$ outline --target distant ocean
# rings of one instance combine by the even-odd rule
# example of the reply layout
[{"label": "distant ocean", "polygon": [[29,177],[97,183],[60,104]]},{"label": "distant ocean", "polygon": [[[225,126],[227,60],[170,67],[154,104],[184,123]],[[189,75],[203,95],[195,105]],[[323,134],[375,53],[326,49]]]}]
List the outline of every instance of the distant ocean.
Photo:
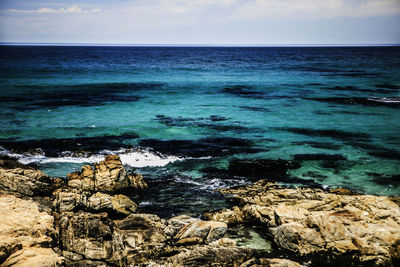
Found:
[{"label": "distant ocean", "polygon": [[[382,195],[400,195],[400,47],[128,47],[0,46],[0,153],[18,157],[21,162],[34,164],[49,175],[65,177],[68,172],[79,170],[84,163],[100,161],[105,154],[118,153],[128,168],[143,174],[150,186],[146,193],[136,199],[142,211],[156,211],[162,216],[182,213],[199,214],[203,211],[228,205],[215,188],[251,183],[256,178],[268,178],[289,186],[305,185],[328,188],[345,187],[359,192]],[[272,162],[293,162],[297,165],[285,174],[249,178],[244,172],[237,176],[229,172],[229,166],[236,159],[266,159]]]}]

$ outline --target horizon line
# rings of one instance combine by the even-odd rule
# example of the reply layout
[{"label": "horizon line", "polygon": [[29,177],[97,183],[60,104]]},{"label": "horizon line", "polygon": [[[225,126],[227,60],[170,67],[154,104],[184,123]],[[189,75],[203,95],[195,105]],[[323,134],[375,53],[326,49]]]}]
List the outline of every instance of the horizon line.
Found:
[{"label": "horizon line", "polygon": [[381,47],[396,46],[400,46],[400,43],[376,44],[363,44],[359,43],[349,44],[342,44],[338,43],[334,44],[181,44],[177,43],[165,44],[138,43],[83,43],[67,42],[55,43],[39,42],[0,42],[0,46],[14,45],[15,46],[98,46],[131,47],[370,47]]}]

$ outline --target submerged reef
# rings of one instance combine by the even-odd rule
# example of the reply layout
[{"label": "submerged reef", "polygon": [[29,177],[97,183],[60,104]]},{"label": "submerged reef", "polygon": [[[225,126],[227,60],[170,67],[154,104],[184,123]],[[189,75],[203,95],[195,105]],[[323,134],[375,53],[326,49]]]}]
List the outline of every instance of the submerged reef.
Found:
[{"label": "submerged reef", "polygon": [[[165,219],[153,214],[141,213],[132,194],[145,194],[148,186],[142,175],[127,172],[118,155],[107,155],[105,160],[95,164],[82,166],[81,171],[68,174],[66,178],[53,178],[32,167],[19,164],[16,160],[3,155],[0,159],[0,266],[7,266],[310,266],[397,266],[400,261],[400,198],[356,194],[346,189],[334,189],[330,191],[314,188],[289,188],[261,180],[249,185],[220,190],[232,204],[232,208],[216,211],[210,211],[197,218],[183,214]],[[259,172],[268,173],[282,165],[287,169],[298,168],[294,163],[281,161],[235,161],[226,174],[242,173],[247,170],[255,177]],[[250,234],[266,240],[261,247],[236,241],[245,228],[252,229]],[[265,244],[272,243],[272,248]]]}]

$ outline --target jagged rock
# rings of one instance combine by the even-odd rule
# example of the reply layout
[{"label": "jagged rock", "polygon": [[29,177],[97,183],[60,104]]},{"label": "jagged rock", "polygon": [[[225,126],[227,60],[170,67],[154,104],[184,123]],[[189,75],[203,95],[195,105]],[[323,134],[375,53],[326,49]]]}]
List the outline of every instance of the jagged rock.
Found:
[{"label": "jagged rock", "polygon": [[16,252],[9,257],[1,266],[3,267],[7,267],[11,266],[15,267],[34,266],[49,267],[60,266],[64,264],[64,259],[60,257],[50,248],[44,248],[28,247],[30,248],[25,248]]},{"label": "jagged rock", "polygon": [[249,248],[238,247],[234,245],[234,241],[223,238],[208,245],[197,246],[192,249],[183,251],[180,253],[169,258],[167,262],[171,262],[173,266],[237,266],[246,261],[254,255],[255,251]]},{"label": "jagged rock", "polygon": [[[81,255],[86,259],[95,260],[105,260],[111,258],[113,251],[112,243],[113,225],[112,221],[108,218],[106,213],[93,214],[80,211],[77,213],[66,212],[61,215],[60,220],[60,241],[62,250],[75,253]],[[74,254],[63,253],[64,256],[72,255]]]},{"label": "jagged rock", "polygon": [[300,267],[302,266],[298,263],[287,259],[275,258],[261,258],[259,259],[253,258],[241,264],[240,267],[256,267],[260,266],[277,267]]},{"label": "jagged rock", "polygon": [[170,236],[175,235],[176,235],[179,230],[186,225],[190,224],[194,222],[200,221],[200,219],[191,217],[187,215],[180,215],[178,216],[173,217],[169,219],[168,218],[167,224],[170,230],[171,230],[169,233]]},{"label": "jagged rock", "polygon": [[142,262],[152,258],[157,258],[158,256],[163,250],[166,245],[165,242],[169,237],[163,232],[166,228],[166,222],[155,215],[149,214],[132,214],[121,220],[115,220],[114,223],[115,223],[113,239],[113,247],[115,252],[113,259],[119,264],[121,259],[125,259],[130,264],[134,264]]},{"label": "jagged rock", "polygon": [[55,198],[53,204],[57,211],[63,213],[61,212],[76,211],[81,209],[83,210],[95,212],[106,212],[118,215],[126,216],[136,211],[137,209],[137,204],[133,202],[130,198],[124,195],[117,195],[111,196],[107,194],[99,192],[92,194],[92,192],[86,191],[82,191],[74,189],[66,190],[68,189],[60,189],[54,192]]},{"label": "jagged rock", "polygon": [[227,224],[222,222],[210,221],[197,221],[184,226],[179,232],[178,232],[174,238],[178,241],[176,241],[177,244],[200,243],[210,243],[219,239],[225,235],[227,228]]},{"label": "jagged rock", "polygon": [[41,171],[29,168],[20,168],[6,169],[0,168],[0,193],[5,194],[13,194],[19,196],[46,196],[51,194],[55,187],[55,184],[53,183],[53,179],[48,176]]},{"label": "jagged rock", "polygon": [[94,166],[88,165],[83,166],[80,172],[71,173],[67,175],[68,186],[72,188],[95,192],[99,191],[109,193],[115,193],[123,190],[132,189],[142,189],[147,187],[147,185],[144,181],[142,175],[128,175],[118,155],[107,155],[105,160],[94,164]]},{"label": "jagged rock", "polygon": [[[8,262],[6,266],[16,264],[16,259],[27,260],[28,256],[38,261],[42,259],[44,254],[55,255],[47,251],[47,248],[52,247],[57,236],[56,230],[53,228],[54,218],[45,212],[40,212],[38,204],[30,200],[25,200],[9,195],[2,195],[0,198],[0,264],[4,261]],[[35,246],[35,250],[30,249]]]},{"label": "jagged rock", "polygon": [[266,225],[267,234],[272,235],[275,243],[280,247],[299,254],[304,255],[319,253],[333,253],[339,255],[348,253],[358,255],[358,261],[364,264],[379,265],[391,265],[399,260],[394,252],[400,241],[400,207],[392,198],[381,196],[343,194],[342,190],[339,190],[340,195],[326,192],[320,189],[302,188],[293,189],[281,187],[275,184],[259,181],[253,185],[221,190],[221,192],[232,195],[240,205],[230,209],[204,215],[211,220],[222,221],[229,223],[253,223]]}]

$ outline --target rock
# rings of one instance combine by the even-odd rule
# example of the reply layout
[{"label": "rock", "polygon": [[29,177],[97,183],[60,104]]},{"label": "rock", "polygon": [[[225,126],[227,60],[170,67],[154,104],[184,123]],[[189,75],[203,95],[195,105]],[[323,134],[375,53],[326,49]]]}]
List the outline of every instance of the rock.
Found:
[{"label": "rock", "polygon": [[1,266],[6,267],[10,266],[17,267],[32,266],[51,267],[58,266],[62,266],[64,262],[63,258],[58,256],[51,248],[44,248],[28,247],[30,248],[25,248],[16,252],[9,257]]},{"label": "rock", "polygon": [[166,228],[166,222],[155,215],[149,214],[132,214],[121,220],[114,220],[115,224],[113,238],[113,247],[115,253],[113,257],[114,264],[119,265],[121,264],[121,260],[126,263],[134,265],[147,261],[150,259],[159,258],[161,254],[165,253],[166,241],[168,240],[168,236],[163,232]]},{"label": "rock", "polygon": [[114,193],[130,189],[142,189],[147,187],[147,185],[144,181],[142,175],[128,175],[118,155],[107,155],[105,160],[94,164],[94,166],[88,165],[83,166],[80,172],[71,173],[67,175],[68,185],[71,188],[79,189],[87,191],[97,192]]},{"label": "rock", "polygon": [[[45,212],[40,212],[38,204],[31,200],[25,200],[9,195],[2,195],[0,198],[0,264],[5,260],[8,264],[15,263],[15,259],[27,260],[27,257],[37,258],[38,262],[42,258],[42,255],[51,253],[42,249],[52,247],[55,243],[57,233],[53,226],[54,218]],[[32,246],[38,250],[31,250]],[[32,254],[33,251],[38,254]]]},{"label": "rock", "polygon": [[198,243],[210,243],[219,239],[225,235],[227,228],[227,224],[222,222],[210,221],[197,221],[184,226],[179,232],[178,232],[174,238],[178,241],[176,241],[177,244]]},{"label": "rock", "polygon": [[[113,222],[108,218],[106,213],[93,214],[80,211],[77,213],[66,212],[61,215],[60,220],[60,241],[62,250],[75,253],[81,255],[86,259],[95,260],[105,260],[110,259],[113,254],[112,238],[113,230]],[[63,256],[74,255],[72,254],[64,253]]]},{"label": "rock", "polygon": [[279,267],[300,267],[302,266],[298,263],[287,259],[275,258],[264,258],[260,259],[261,266]]},{"label": "rock", "polygon": [[240,223],[260,224],[265,225],[266,234],[272,236],[277,246],[301,255],[332,255],[354,255],[361,264],[369,264],[376,267],[381,264],[390,266],[399,260],[394,251],[400,242],[400,204],[389,197],[365,195],[355,195],[345,190],[336,190],[328,192],[319,189],[303,188],[287,188],[263,181],[259,181],[253,185],[219,190],[223,193],[231,195],[239,205],[231,209],[205,214],[207,219],[226,222],[231,224]]},{"label": "rock", "polygon": [[52,179],[41,171],[29,168],[22,168],[4,169],[0,168],[0,193],[5,194],[13,194],[19,196],[47,196],[51,194],[55,187]]},{"label": "rock", "polygon": [[180,216],[173,217],[169,219],[168,218],[167,224],[168,226],[171,230],[170,236],[175,235],[176,235],[179,230],[184,226],[190,224],[194,222],[200,221],[200,219],[191,217],[187,215],[178,215]]},{"label": "rock", "polygon": [[174,266],[238,266],[242,263],[246,261],[254,255],[255,251],[249,248],[238,247],[234,246],[221,246],[221,243],[217,241],[208,245],[197,246],[192,249],[183,251],[180,253],[169,258],[167,262],[169,262]]},{"label": "rock", "polygon": [[74,189],[66,190],[68,189],[60,189],[54,192],[55,197],[53,205],[57,211],[61,213],[64,212],[82,210],[93,212],[108,212],[109,215],[126,216],[136,211],[137,209],[137,204],[133,202],[130,198],[124,195],[117,195],[111,196],[107,194],[99,192],[93,194],[88,191],[81,191]]}]

